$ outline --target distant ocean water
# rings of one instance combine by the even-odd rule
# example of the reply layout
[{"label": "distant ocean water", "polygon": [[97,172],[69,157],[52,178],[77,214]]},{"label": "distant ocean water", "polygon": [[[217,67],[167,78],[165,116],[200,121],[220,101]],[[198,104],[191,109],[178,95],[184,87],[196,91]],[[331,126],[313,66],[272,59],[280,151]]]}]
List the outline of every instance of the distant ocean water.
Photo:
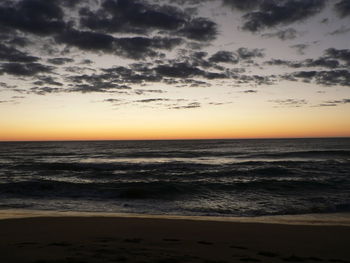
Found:
[{"label": "distant ocean water", "polygon": [[18,208],[42,210],[81,211],[162,214],[176,215],[249,216],[341,212],[350,211],[350,138],[337,138],[333,139],[286,139],[228,140],[138,141],[53,142],[0,142],[0,209]]}]

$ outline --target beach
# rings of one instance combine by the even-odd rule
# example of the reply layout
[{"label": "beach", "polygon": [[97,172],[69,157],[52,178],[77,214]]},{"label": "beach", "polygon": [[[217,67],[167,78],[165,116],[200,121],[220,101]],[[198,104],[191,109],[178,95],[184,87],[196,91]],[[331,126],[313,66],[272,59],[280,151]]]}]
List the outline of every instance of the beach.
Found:
[{"label": "beach", "polygon": [[227,218],[136,215],[128,214],[79,213],[40,211],[10,210],[2,210],[0,214],[0,262],[35,262],[39,263],[50,262],[158,262],[168,263],[183,262],[320,262],[350,262],[350,214],[334,215],[319,215],[243,218]]}]

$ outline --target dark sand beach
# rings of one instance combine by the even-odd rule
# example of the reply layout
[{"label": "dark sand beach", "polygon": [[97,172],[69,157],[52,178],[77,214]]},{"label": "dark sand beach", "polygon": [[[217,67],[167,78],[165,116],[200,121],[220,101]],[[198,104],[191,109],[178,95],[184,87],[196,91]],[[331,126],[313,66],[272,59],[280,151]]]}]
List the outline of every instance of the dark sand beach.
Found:
[{"label": "dark sand beach", "polygon": [[264,218],[260,220],[246,220],[224,219],[215,221],[207,218],[200,220],[185,217],[137,216],[125,215],[121,216],[92,214],[79,213],[68,215],[56,213],[34,213],[31,218],[30,213],[13,213],[13,218],[9,218],[11,213],[3,213],[0,222],[0,262],[35,262],[39,263],[50,262],[151,262],[167,263],[188,262],[288,262],[350,262],[350,228],[348,215],[344,215],[345,220],[316,220],[312,216],[303,221],[299,218],[279,221],[278,216],[275,221]]}]

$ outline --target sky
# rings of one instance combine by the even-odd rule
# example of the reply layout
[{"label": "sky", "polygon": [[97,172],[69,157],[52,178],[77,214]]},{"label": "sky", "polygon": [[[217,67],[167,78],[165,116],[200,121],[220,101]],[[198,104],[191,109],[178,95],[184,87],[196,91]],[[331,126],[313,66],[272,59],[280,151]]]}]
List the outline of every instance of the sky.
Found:
[{"label": "sky", "polygon": [[309,137],[341,137],[350,135],[350,0],[114,0],[1,0],[0,8],[0,141],[31,140],[100,140],[167,139],[258,138]]}]

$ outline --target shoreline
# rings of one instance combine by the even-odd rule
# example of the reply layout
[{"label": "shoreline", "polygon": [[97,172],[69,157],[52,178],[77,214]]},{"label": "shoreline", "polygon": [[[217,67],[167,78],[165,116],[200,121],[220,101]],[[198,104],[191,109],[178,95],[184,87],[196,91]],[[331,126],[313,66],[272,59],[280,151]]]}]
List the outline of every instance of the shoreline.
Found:
[{"label": "shoreline", "polygon": [[285,215],[260,216],[252,217],[228,217],[206,216],[195,216],[173,215],[140,214],[134,213],[123,213],[101,212],[62,211],[46,210],[8,209],[0,210],[0,220],[9,219],[29,218],[46,217],[97,217],[128,218],[151,219],[183,220],[198,221],[226,222],[241,223],[281,224],[284,225],[306,225],[329,226],[350,226],[350,212],[346,213],[335,213],[313,214]]},{"label": "shoreline", "polygon": [[320,215],[308,215],[288,217],[282,216],[253,218],[224,218],[146,215],[103,213],[14,210],[1,210],[0,215],[0,262],[11,263],[98,263],[106,262],[143,263],[198,263],[263,262],[275,263],[298,262],[312,263],[323,262],[350,263],[350,252],[348,248],[350,237],[349,214],[335,214]]}]

